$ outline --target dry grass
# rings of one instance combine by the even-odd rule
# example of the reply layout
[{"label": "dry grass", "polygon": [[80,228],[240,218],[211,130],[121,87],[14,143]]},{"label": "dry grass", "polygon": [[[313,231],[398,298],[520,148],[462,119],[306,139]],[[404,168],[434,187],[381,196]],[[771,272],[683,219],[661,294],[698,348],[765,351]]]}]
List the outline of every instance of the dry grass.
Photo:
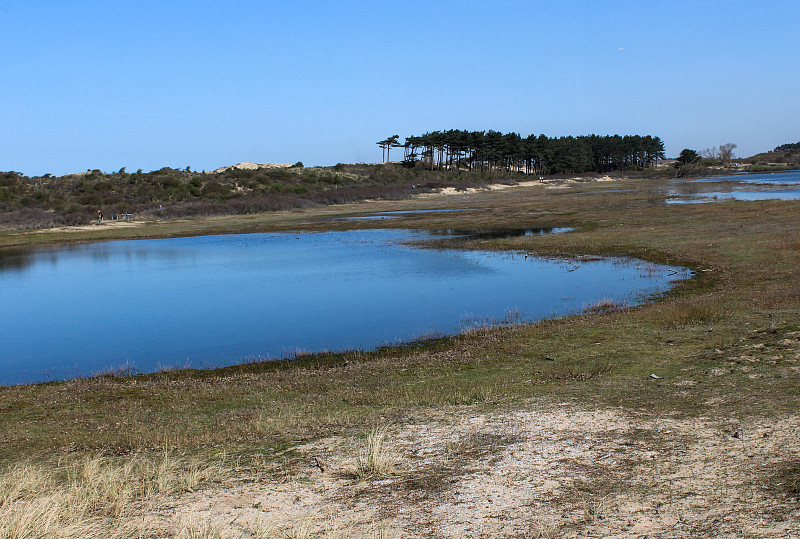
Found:
[{"label": "dry grass", "polygon": [[610,298],[606,298],[590,305],[585,306],[582,310],[583,313],[590,314],[606,313],[622,309],[628,307],[627,303],[617,301]]},{"label": "dry grass", "polygon": [[155,537],[160,533],[158,529],[137,519],[126,520],[122,519],[107,519],[74,514],[69,511],[76,509],[75,502],[60,492],[32,500],[0,507],[0,537],[12,539],[20,538],[53,539],[82,539],[93,538],[130,539],[134,538],[149,539]]},{"label": "dry grass", "polygon": [[360,450],[356,458],[355,476],[361,479],[376,479],[386,477],[395,473],[397,464],[397,458],[387,441],[389,425],[376,427],[367,434],[363,446]]},{"label": "dry grass", "polygon": [[679,298],[669,302],[661,303],[653,309],[652,320],[662,328],[675,329],[696,325],[712,324],[725,316],[726,305],[721,295],[706,295]]},{"label": "dry grass", "polygon": [[182,527],[176,539],[228,539],[220,529],[207,522],[197,522],[191,521]]},{"label": "dry grass", "polygon": [[614,367],[613,363],[606,361],[594,361],[584,364],[572,364],[560,365],[548,373],[548,380],[586,381],[593,380],[602,376],[612,371]]},{"label": "dry grass", "polygon": [[99,456],[89,457],[57,467],[50,467],[29,463],[10,464],[0,476],[0,537],[140,537],[156,532],[154,526],[141,520],[141,512],[146,503],[158,495],[170,495],[195,489],[204,482],[219,481],[228,473],[223,463],[201,464],[198,460],[177,458],[166,451],[157,462],[143,457],[116,459]]}]

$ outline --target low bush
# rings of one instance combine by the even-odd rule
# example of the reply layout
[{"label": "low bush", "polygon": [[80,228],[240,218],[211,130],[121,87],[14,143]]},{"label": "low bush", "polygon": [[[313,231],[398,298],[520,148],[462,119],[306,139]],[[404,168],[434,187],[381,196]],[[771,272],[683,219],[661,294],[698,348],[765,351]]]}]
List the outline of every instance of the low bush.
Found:
[{"label": "low bush", "polygon": [[407,167],[396,165],[338,164],[333,167],[305,167],[298,163],[291,167],[251,169],[230,169],[217,173],[199,173],[167,167],[147,173],[140,171],[128,175],[124,170],[107,174],[97,170],[58,177],[48,175],[32,178],[13,172],[0,172],[0,226],[7,228],[40,228],[91,223],[96,219],[98,209],[108,215],[116,213],[131,213],[137,216],[167,218],[251,213],[291,209],[315,205],[339,204],[368,199],[401,199],[428,190],[450,187],[460,188],[481,187],[491,183],[512,183],[527,177],[519,173],[458,170],[427,170],[423,166]]}]

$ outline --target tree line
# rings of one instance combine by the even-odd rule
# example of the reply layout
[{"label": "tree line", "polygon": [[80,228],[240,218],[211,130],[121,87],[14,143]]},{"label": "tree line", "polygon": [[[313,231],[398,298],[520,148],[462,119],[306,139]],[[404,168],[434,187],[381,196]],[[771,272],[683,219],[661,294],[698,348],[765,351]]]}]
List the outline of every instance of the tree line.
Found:
[{"label": "tree line", "polygon": [[403,148],[403,165],[413,167],[419,163],[430,169],[444,169],[516,172],[545,176],[562,173],[577,173],[592,172],[605,173],[617,170],[639,169],[653,166],[657,160],[664,158],[664,144],[658,136],[625,135],[602,136],[594,135],[551,138],[544,135],[530,135],[524,138],[515,132],[447,130],[430,132],[417,136],[407,136],[402,144],[397,134],[375,143],[381,147],[387,162],[391,148]]},{"label": "tree line", "polygon": [[795,142],[797,143],[788,143],[778,146],[773,150],[774,152],[789,151],[800,150],[800,142]]}]

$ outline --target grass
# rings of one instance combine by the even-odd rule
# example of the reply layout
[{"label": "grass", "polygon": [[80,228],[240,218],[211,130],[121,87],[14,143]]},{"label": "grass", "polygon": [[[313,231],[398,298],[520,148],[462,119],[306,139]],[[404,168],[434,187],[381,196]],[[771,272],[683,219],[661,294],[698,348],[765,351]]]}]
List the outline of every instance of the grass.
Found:
[{"label": "grass", "polygon": [[387,440],[389,425],[385,425],[374,428],[367,434],[364,445],[360,450],[356,458],[355,476],[361,479],[376,479],[386,477],[394,474],[397,466],[397,459],[389,445]]},{"label": "grass", "polygon": [[[692,418],[708,413],[710,401],[719,421],[750,417],[782,417],[800,408],[797,338],[800,324],[800,201],[724,202],[701,205],[665,206],[662,199],[670,186],[659,180],[638,181],[630,179],[614,183],[615,193],[594,192],[591,183],[568,190],[499,191],[458,198],[374,203],[240,217],[146,223],[136,227],[85,231],[0,234],[0,245],[24,245],[132,237],[157,237],[272,230],[320,230],[377,225],[330,218],[385,210],[472,207],[466,212],[412,214],[378,223],[382,226],[436,229],[568,226],[576,229],[566,234],[497,239],[448,239],[437,244],[467,249],[508,250],[546,256],[610,255],[639,257],[655,262],[688,266],[698,273],[658,301],[637,307],[596,306],[577,316],[523,325],[490,324],[455,337],[439,338],[371,352],[322,353],[283,362],[255,362],[211,371],[179,370],[133,376],[123,372],[66,382],[0,388],[0,462],[4,464],[0,514],[6,536],[13,537],[10,526],[68,530],[82,522],[94,526],[130,512],[145,501],[214,484],[277,476],[303,466],[294,449],[300,443],[336,436],[357,437],[377,424],[401,425],[422,420],[431,412],[510,410],[529,402],[606,406],[649,417]],[[387,456],[385,431],[368,437],[362,462],[364,477],[379,477],[392,468],[378,462]],[[419,485],[435,484],[435,472]],[[786,465],[788,479],[797,475]]]},{"label": "grass", "polygon": [[605,313],[625,308],[628,306],[627,303],[614,300],[610,298],[605,298],[584,307],[582,312],[589,314]]},{"label": "grass", "polygon": [[166,450],[161,458],[154,460],[142,457],[123,459],[98,456],[89,456],[54,465],[42,465],[24,461],[7,465],[0,475],[0,537],[90,537],[94,536],[127,537],[141,537],[156,532],[156,528],[138,518],[139,512],[145,503],[160,495],[171,495],[196,489],[201,486],[222,480],[228,472],[223,463],[201,463],[197,460],[176,457]]}]

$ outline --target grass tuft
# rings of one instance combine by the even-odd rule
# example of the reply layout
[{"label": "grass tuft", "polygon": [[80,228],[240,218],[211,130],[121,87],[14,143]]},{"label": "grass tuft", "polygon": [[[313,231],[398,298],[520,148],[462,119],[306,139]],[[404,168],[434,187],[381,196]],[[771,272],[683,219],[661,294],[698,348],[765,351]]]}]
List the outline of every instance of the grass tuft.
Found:
[{"label": "grass tuft", "polygon": [[177,538],[178,539],[225,539],[221,531],[208,522],[202,522],[198,523],[194,522],[190,522],[183,526]]},{"label": "grass tuft", "polygon": [[606,361],[593,361],[585,365],[575,364],[565,364],[556,366],[551,372],[547,373],[547,379],[555,381],[571,381],[582,382],[596,379],[603,375],[613,371],[613,363]]},{"label": "grass tuft", "polygon": [[109,367],[92,373],[92,377],[103,378],[120,378],[133,376],[138,372],[134,365],[127,360],[123,365]]},{"label": "grass tuft", "polygon": [[388,424],[373,429],[366,437],[364,445],[361,449],[356,459],[356,476],[361,479],[373,479],[385,477],[392,475],[395,471],[397,463],[396,457],[387,443]]},{"label": "grass tuft", "polygon": [[669,329],[678,329],[690,326],[707,324],[719,321],[725,315],[725,307],[721,299],[716,296],[694,296],[661,303],[654,307],[652,317],[653,321],[662,327]]},{"label": "grass tuft", "polygon": [[585,306],[582,310],[583,313],[590,314],[594,314],[605,313],[623,309],[628,307],[628,304],[624,302],[620,302],[610,298],[606,298],[600,300],[595,303]]}]

